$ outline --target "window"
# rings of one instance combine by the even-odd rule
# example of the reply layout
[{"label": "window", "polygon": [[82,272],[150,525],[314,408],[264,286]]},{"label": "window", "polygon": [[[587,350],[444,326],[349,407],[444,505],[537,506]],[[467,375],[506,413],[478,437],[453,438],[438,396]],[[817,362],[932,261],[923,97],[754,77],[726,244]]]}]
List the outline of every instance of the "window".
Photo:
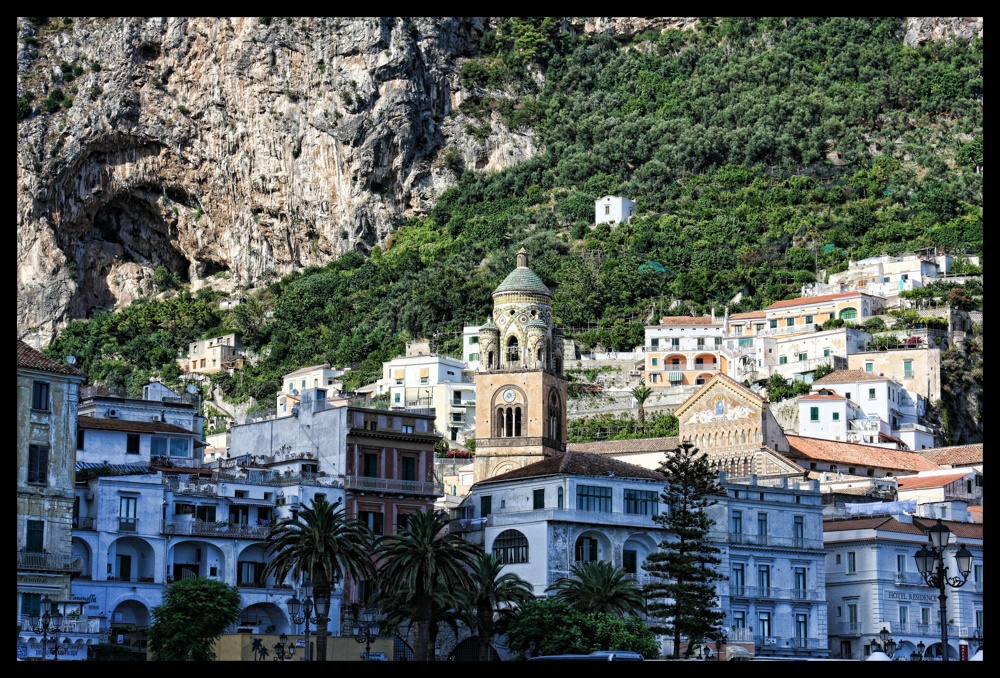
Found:
[{"label": "window", "polygon": [[764,328],[764,324],[762,323],[755,323],[754,325],[756,333],[760,333],[763,332]]},{"label": "window", "polygon": [[809,360],[808,359],[808,355],[806,352],[802,352],[797,354],[797,360],[801,362]]},{"label": "window", "polygon": [[477,336],[470,336],[468,341],[469,345],[475,345],[479,344],[479,337]]},{"label": "window", "polygon": [[897,573],[906,573],[906,566],[907,556],[901,554],[897,554],[896,559],[896,569]]},{"label": "window", "polygon": [[812,315],[806,315],[805,318],[805,324],[813,324],[814,322],[814,316]]},{"label": "window", "polygon": [[704,348],[705,344],[705,339],[700,337],[698,338],[697,339],[697,348],[702,349],[700,348]]},{"label": "window", "polygon": [[730,521],[731,523],[730,529],[731,535],[738,539],[741,538],[743,530],[743,518],[742,511],[738,510],[733,510]]},{"label": "window", "polygon": [[931,609],[926,607],[921,607],[921,624],[927,625],[931,623]]},{"label": "window", "polygon": [[734,628],[741,629],[746,628],[746,610],[732,610],[732,627]]},{"label": "window", "polygon": [[594,562],[598,560],[598,543],[596,538],[586,537],[580,537],[577,541],[575,547],[575,561],[580,562]]},{"label": "window", "polygon": [[839,421],[840,419],[840,413],[838,412],[833,412],[832,415],[832,420],[835,421]]},{"label": "window", "polygon": [[795,319],[793,318],[786,318],[785,323],[786,327],[793,327],[795,323]]},{"label": "window", "polygon": [[49,411],[50,407],[50,388],[47,382],[33,381],[32,402],[32,409],[44,411]]},{"label": "window", "polygon": [[624,514],[652,516],[657,515],[658,494],[654,491],[641,490],[633,489],[624,489]]},{"label": "window", "polygon": [[738,345],[742,348],[749,347],[753,347],[753,338],[748,337],[739,339]]},{"label": "window", "polygon": [[557,509],[564,509],[564,491],[563,487],[557,487]]},{"label": "window", "polygon": [[983,583],[983,564],[974,564],[973,567],[973,579],[974,583],[979,584]]},{"label": "window", "polygon": [[876,399],[876,389],[872,388],[870,388],[868,392],[868,400],[872,400]]},{"label": "window", "polygon": [[510,564],[527,563],[529,559],[528,540],[520,531],[511,529],[503,532],[493,541],[492,552],[494,557],[498,558],[502,564]]},{"label": "window", "polygon": [[898,619],[899,623],[904,624],[908,624],[908,607],[904,606],[898,606]]},{"label": "window", "polygon": [[358,516],[358,521],[369,529],[374,535],[379,536],[384,535],[384,517],[383,513],[376,511],[359,511]]},{"label": "window", "polygon": [[858,315],[857,309],[853,308],[844,308],[840,313],[840,318],[844,320],[852,320],[857,319]]},{"label": "window", "polygon": [[606,215],[610,215],[610,205],[605,205],[604,207],[605,211],[604,214]]},{"label": "window", "polygon": [[27,480],[28,483],[47,484],[49,446],[29,445]]},{"label": "window", "polygon": [[653,367],[657,367],[659,362],[658,359],[658,358],[653,357],[655,358],[651,358],[651,366]]},{"label": "window", "polygon": [[787,356],[779,356],[779,365],[782,365],[787,364],[788,360]]},{"label": "window", "polygon": [[823,357],[828,357],[831,355],[831,351],[829,348],[825,348],[823,351]]},{"label": "window", "polygon": [[771,636],[771,613],[768,611],[760,611],[758,614],[758,629],[760,636]]},{"label": "window", "polygon": [[771,566],[767,564],[761,564],[757,566],[757,581],[760,595],[766,597],[770,597],[771,579]]},{"label": "window", "polygon": [[264,580],[263,576],[264,563],[251,561],[238,561],[238,585],[251,586],[260,588],[264,586]]},{"label": "window", "polygon": [[715,347],[718,348],[722,346],[722,338],[717,336],[714,340]]},{"label": "window", "polygon": [[808,616],[804,613],[797,613],[795,619],[795,638],[801,640],[806,640],[808,633]]},{"label": "window", "polygon": [[403,424],[402,426],[401,424],[401,432],[410,434],[414,433],[414,426],[412,425]]},{"label": "window", "polygon": [[44,521],[36,520],[27,520],[26,531],[25,551],[32,553],[40,553],[44,551]]},{"label": "window", "polygon": [[769,327],[772,329],[776,329],[778,325],[778,320],[776,319],[771,319],[769,322]]},{"label": "window", "polygon": [[674,348],[679,348],[680,342],[679,338],[671,338],[671,347]]},{"label": "window", "polygon": [[740,337],[743,333],[743,326],[741,325],[736,325],[733,327],[735,336]]},{"label": "window", "polygon": [[810,407],[810,422],[819,422],[819,407]]},{"label": "window", "polygon": [[873,373],[874,369],[874,365],[873,362],[866,362],[865,365],[865,371],[869,373]]},{"label": "window", "polygon": [[416,479],[416,466],[417,458],[409,456],[405,456],[401,458],[400,480],[415,481]]},{"label": "window", "polygon": [[847,552],[847,573],[856,573],[856,552]]},{"label": "window", "polygon": [[184,438],[180,438],[153,436],[150,439],[150,451],[152,456],[173,457],[178,457],[185,458],[190,457],[190,441]]},{"label": "window", "polygon": [[77,431],[77,450],[85,450],[85,431],[78,428]]},{"label": "window", "polygon": [[638,573],[638,554],[636,550],[624,549],[623,552],[623,569],[626,574],[634,575]]},{"label": "window", "polygon": [[731,584],[732,594],[738,596],[743,596],[745,593],[745,565],[742,563],[733,563],[731,570]]},{"label": "window", "polygon": [[912,364],[913,360],[904,360],[904,378],[908,379],[913,377]]},{"label": "window", "polygon": [[363,453],[362,458],[362,475],[365,477],[379,477],[378,472],[378,453]]},{"label": "window", "polygon": [[452,405],[462,405],[462,397],[460,391],[454,391],[452,397]]},{"label": "window", "polygon": [[42,594],[38,593],[21,593],[21,616],[37,616],[42,613],[41,604]]},{"label": "window", "polygon": [[421,376],[420,379],[420,383],[421,385],[425,385],[429,383],[429,377],[427,376]]},{"label": "window", "polygon": [[533,509],[544,509],[545,505],[545,492],[544,488],[542,488],[533,490]]},{"label": "window", "polygon": [[139,434],[129,433],[131,434],[127,434],[127,439],[126,452],[129,454],[140,454],[140,438]]},{"label": "window", "polygon": [[131,496],[121,496],[120,501],[119,531],[124,532],[135,532],[137,528],[137,497]]},{"label": "window", "polygon": [[850,603],[847,605],[848,615],[848,620],[849,628],[853,630],[857,630],[859,622],[858,609],[858,605],[855,603]]},{"label": "window", "polygon": [[659,346],[659,338],[651,338],[650,343],[651,348],[658,348]]},{"label": "window", "polygon": [[311,463],[301,464],[301,473],[306,474],[313,474],[318,473],[318,464]]},{"label": "window", "polygon": [[802,547],[804,540],[804,516],[797,515],[793,517],[793,533],[794,545],[797,547]]},{"label": "window", "polygon": [[851,392],[846,392],[845,394],[845,398],[849,401],[851,400]]},{"label": "window", "polygon": [[454,427],[453,427],[451,428],[450,429],[450,440],[456,442],[457,442],[458,438],[458,433],[459,429]]},{"label": "window", "polygon": [[757,530],[759,539],[759,543],[766,543],[766,538],[768,534],[768,514],[762,512],[757,515]]},{"label": "window", "polygon": [[480,518],[485,518],[489,516],[492,512],[492,495],[485,495],[480,498]]},{"label": "window", "polygon": [[577,510],[590,511],[608,513],[612,513],[612,489],[609,487],[603,487],[581,485],[577,487]]},{"label": "window", "polygon": [[401,394],[397,392],[397,393],[394,394],[394,403],[400,403],[401,401]]},{"label": "window", "polygon": [[795,567],[794,574],[795,594],[797,598],[803,599],[806,597],[807,585],[807,576],[805,567]]}]

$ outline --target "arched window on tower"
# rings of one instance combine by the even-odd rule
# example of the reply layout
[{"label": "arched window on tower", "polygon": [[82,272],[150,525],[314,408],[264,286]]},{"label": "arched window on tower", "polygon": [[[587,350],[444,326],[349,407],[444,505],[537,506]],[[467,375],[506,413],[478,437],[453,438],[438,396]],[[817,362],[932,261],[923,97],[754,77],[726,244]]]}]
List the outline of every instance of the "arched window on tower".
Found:
[{"label": "arched window on tower", "polygon": [[489,369],[495,369],[494,358],[494,352],[490,350],[487,354],[487,365]]},{"label": "arched window on tower", "polygon": [[544,348],[540,346],[537,350],[537,365],[540,369],[545,367],[544,354]]},{"label": "arched window on tower", "polygon": [[514,410],[514,431],[513,435],[516,437],[521,437],[521,423],[522,425],[521,408],[517,406]]},{"label": "arched window on tower", "polygon": [[548,418],[549,422],[548,433],[550,438],[557,441],[561,440],[561,409],[559,405],[559,399],[557,394],[553,391],[550,395],[548,410]]},{"label": "arched window on tower", "polygon": [[512,408],[507,407],[505,411],[505,437],[513,437],[513,415]]},{"label": "arched window on tower", "polygon": [[563,487],[557,487],[557,508],[560,509],[564,508],[564,492]]},{"label": "arched window on tower", "polygon": [[506,362],[509,364],[516,364],[519,360],[519,349],[517,337],[511,336],[508,340],[507,345]]},{"label": "arched window on tower", "polygon": [[504,437],[504,409],[498,407],[496,417],[494,423],[495,432],[494,433],[495,437]]}]

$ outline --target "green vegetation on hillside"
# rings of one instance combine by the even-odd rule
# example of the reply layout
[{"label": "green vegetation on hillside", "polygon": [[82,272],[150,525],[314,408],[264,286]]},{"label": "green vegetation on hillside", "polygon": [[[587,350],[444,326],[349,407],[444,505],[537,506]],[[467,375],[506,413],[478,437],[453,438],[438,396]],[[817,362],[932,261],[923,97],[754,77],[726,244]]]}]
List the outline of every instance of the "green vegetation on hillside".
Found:
[{"label": "green vegetation on hillside", "polygon": [[[480,130],[497,109],[510,127],[532,129],[544,153],[502,173],[476,173],[451,163],[459,179],[427,217],[409,221],[369,258],[354,254],[282,279],[231,312],[192,320],[169,319],[146,328],[159,338],[123,332],[119,321],[100,316],[91,330],[73,322],[48,351],[53,356],[73,352],[94,370],[90,377],[139,384],[200,332],[217,326],[236,331],[261,360],[236,378],[219,377],[226,393],[236,400],[272,398],[283,373],[311,363],[360,364],[345,385],[352,388],[380,377],[381,362],[401,353],[407,337],[432,337],[439,352],[458,352],[463,324],[480,324],[491,310],[491,292],[515,264],[514,253],[523,244],[531,255],[531,266],[553,290],[556,320],[582,345],[626,350],[641,342],[646,318],[668,313],[753,310],[794,295],[821,270],[843,270],[850,259],[937,245],[974,254],[982,251],[982,42],[935,41],[914,49],[903,45],[899,18],[761,19],[732,18],[691,31],[646,32],[625,46],[605,35],[573,36],[560,32],[554,19],[508,18],[483,37],[480,58],[466,62],[460,75],[473,94],[461,108]],[[609,193],[635,199],[639,213],[627,224],[592,226],[594,200]],[[188,313],[173,298],[159,314]],[[545,75],[541,87],[530,74],[537,69]],[[182,333],[162,329],[172,323],[184,326]]]}]

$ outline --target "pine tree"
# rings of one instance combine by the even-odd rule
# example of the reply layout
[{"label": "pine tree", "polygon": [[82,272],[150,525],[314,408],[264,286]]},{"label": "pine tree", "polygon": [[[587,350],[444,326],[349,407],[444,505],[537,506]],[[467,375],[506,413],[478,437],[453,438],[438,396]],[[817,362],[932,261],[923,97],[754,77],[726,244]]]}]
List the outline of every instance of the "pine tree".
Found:
[{"label": "pine tree", "polygon": [[659,622],[650,624],[656,632],[674,636],[674,658],[679,658],[681,638],[689,640],[687,655],[692,654],[695,643],[719,638],[724,615],[718,605],[714,582],[726,578],[715,569],[722,561],[716,554],[721,552],[709,542],[708,536],[715,522],[705,510],[717,503],[715,496],[722,492],[715,473],[710,467],[705,457],[690,442],[685,442],[667,455],[659,470],[666,476],[666,486],[661,496],[669,511],[653,518],[669,533],[660,544],[660,550],[648,556],[643,566],[646,571],[661,579],[646,586],[648,615]]}]

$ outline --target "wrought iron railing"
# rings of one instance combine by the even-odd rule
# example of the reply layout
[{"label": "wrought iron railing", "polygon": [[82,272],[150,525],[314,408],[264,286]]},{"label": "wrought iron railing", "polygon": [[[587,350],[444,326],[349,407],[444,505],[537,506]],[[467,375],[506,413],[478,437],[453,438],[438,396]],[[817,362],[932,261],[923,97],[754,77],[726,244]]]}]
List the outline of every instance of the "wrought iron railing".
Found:
[{"label": "wrought iron railing", "polygon": [[17,570],[26,570],[60,572],[67,573],[83,573],[83,559],[69,554],[58,554],[39,552],[17,551]]},{"label": "wrought iron railing", "polygon": [[444,495],[443,483],[404,480],[359,476],[344,476],[344,490],[356,490],[372,492],[381,492],[426,495]]}]

